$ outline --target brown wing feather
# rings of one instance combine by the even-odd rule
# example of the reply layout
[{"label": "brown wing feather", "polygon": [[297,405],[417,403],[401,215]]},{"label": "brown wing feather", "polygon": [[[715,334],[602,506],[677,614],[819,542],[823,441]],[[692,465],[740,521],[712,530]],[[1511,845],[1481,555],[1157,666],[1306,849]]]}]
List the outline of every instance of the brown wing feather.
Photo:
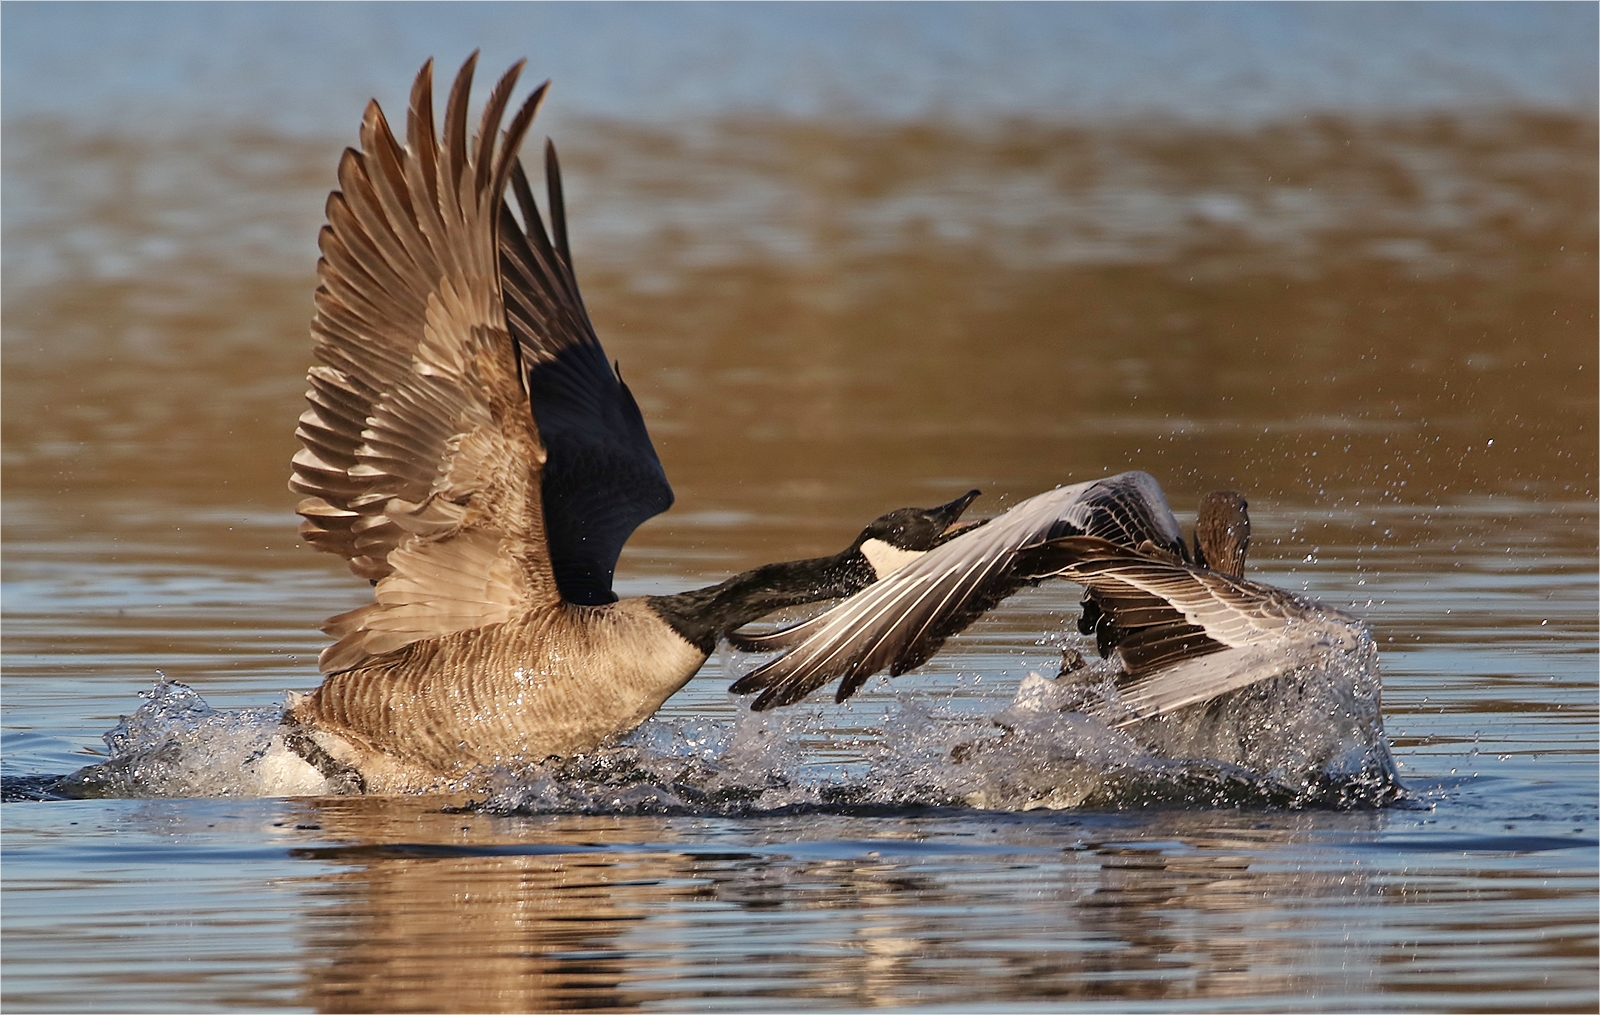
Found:
[{"label": "brown wing feather", "polygon": [[1097,630],[1103,655],[1114,649],[1130,678],[1150,673],[1185,660],[1228,649],[1280,644],[1292,622],[1332,615],[1337,611],[1280,589],[1206,569],[1150,557],[1092,536],[1058,538],[1020,551],[1019,570],[1035,578],[1060,576],[1085,586],[1100,620]]},{"label": "brown wing feather", "polygon": [[323,672],[338,672],[419,639],[502,621],[526,605],[556,601],[539,507],[540,470],[545,458],[508,329],[498,269],[502,197],[544,87],[527,99],[502,136],[499,126],[522,65],[514,66],[490,93],[474,139],[468,137],[467,107],[476,55],[458,74],[446,104],[442,139],[434,131],[431,61],[413,84],[404,148],[397,142],[377,102],[370,103],[362,122],[360,150],[347,150],[339,165],[339,189],[329,197],[312,331],[318,363],[309,372],[308,408],[296,433],[305,447],[294,458],[291,488],[301,493],[302,534],[317,548],[346,558],[355,574],[375,581],[374,603],[331,619],[324,628],[339,638],[321,657]]},{"label": "brown wing feather", "polygon": [[1285,674],[1338,653],[1358,652],[1371,645],[1371,634],[1362,622],[1343,611],[1290,592],[1217,571],[1154,558],[1095,538],[1070,537],[1045,542],[1019,552],[1019,569],[1035,577],[1058,576],[1085,585],[1103,655],[1114,649],[1125,671],[1118,683],[1122,714],[1113,725],[1125,726]]},{"label": "brown wing feather", "polygon": [[[569,259],[552,246],[520,160],[509,165],[509,180],[523,223],[522,228],[511,215],[509,205],[502,211],[501,252],[508,324],[528,368],[551,359],[564,348],[581,343],[599,344],[581,298]],[[547,176],[552,182],[551,219],[564,221],[564,210],[560,196],[559,171],[553,147],[547,147]]]}]

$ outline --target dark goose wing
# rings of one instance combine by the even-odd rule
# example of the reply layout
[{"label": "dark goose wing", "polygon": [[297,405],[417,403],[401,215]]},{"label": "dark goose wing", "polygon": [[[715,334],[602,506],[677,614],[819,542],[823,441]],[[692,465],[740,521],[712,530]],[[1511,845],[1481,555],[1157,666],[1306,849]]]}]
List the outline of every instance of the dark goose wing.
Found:
[{"label": "dark goose wing", "polygon": [[524,225],[520,229],[507,208],[501,233],[501,266],[507,322],[520,350],[537,427],[548,454],[542,477],[542,500],[552,568],[561,594],[569,602],[592,605],[611,602],[614,569],[622,547],[640,523],[672,506],[673,494],[633,396],[608,361],[588,317],[572,270],[560,173],[553,145],[546,144],[546,169],[552,235],[546,232],[520,163],[512,166],[511,182]]},{"label": "dark goose wing", "polygon": [[1130,714],[1116,724],[1124,725],[1190,705],[1281,674],[1333,651],[1349,651],[1370,637],[1363,623],[1347,613],[1274,587],[1202,568],[1153,558],[1097,538],[1082,536],[1057,539],[1019,551],[1015,569],[1033,579],[1061,577],[1085,586],[1102,617],[1101,652],[1114,651],[1128,676],[1118,695]]},{"label": "dark goose wing", "polygon": [[1156,480],[1137,471],[1057,489],[1026,500],[1002,515],[956,536],[818,617],[774,633],[756,636],[733,635],[732,644],[749,651],[788,649],[787,653],[744,676],[731,687],[737,693],[761,692],[752,707],[758,711],[795,702],[829,681],[842,677],[836,700],[845,701],[873,674],[888,667],[892,676],[908,671],[932,656],[947,639],[1029,581],[1013,573],[1012,560],[1018,548],[1063,535],[1089,533],[1138,545],[1146,542],[1181,559],[1184,555],[1181,534]]},{"label": "dark goose wing", "polygon": [[509,335],[500,282],[502,199],[522,140],[545,90],[541,85],[500,133],[500,121],[521,66],[513,67],[488,97],[475,139],[468,138],[467,105],[476,56],[466,62],[452,87],[440,138],[434,126],[431,60],[413,83],[404,148],[397,142],[376,102],[369,104],[360,131],[361,151],[345,150],[327,206],[312,331],[318,363],[309,370],[311,408],[301,418],[290,486],[302,495],[303,534],[316,548],[346,557],[354,573],[374,581],[374,603],[330,619],[324,629],[338,638],[319,658],[323,672],[339,672],[415,641],[505,620],[531,604],[559,602],[538,507],[540,471],[547,455],[530,412],[516,348]]}]

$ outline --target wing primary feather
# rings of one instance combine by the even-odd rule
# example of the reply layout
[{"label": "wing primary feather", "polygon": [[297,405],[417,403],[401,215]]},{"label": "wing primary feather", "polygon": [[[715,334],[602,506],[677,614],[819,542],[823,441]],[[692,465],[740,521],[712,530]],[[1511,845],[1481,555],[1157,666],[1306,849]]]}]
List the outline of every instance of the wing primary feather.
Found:
[{"label": "wing primary feather", "polygon": [[[438,179],[436,131],[434,121],[432,82],[433,78],[433,62],[430,57],[424,64],[413,84],[407,119],[407,142],[411,155],[411,160],[397,160],[401,165],[412,162],[418,167],[424,208],[436,208],[438,203],[437,183]],[[386,122],[382,130],[389,132]]]},{"label": "wing primary feather", "polygon": [[551,227],[556,249],[569,271],[572,262],[568,239],[563,187],[559,163],[553,142],[547,139],[545,149],[546,173],[549,205],[551,218]]},{"label": "wing primary feather", "polygon": [[[363,124],[362,141],[366,156],[354,163],[355,169],[377,197],[381,217],[394,229],[394,234],[403,249],[402,261],[410,261],[415,269],[411,280],[419,292],[426,292],[439,272],[437,260],[421,225],[426,212],[426,204],[419,208],[414,201],[408,179],[408,167],[416,164],[423,156],[407,159],[380,109],[374,101]],[[341,186],[347,191],[360,192],[360,186],[348,185],[341,176]],[[416,134],[414,118],[408,119],[408,136]]]},{"label": "wing primary feather", "polygon": [[[871,665],[875,651],[883,642],[884,638],[853,639],[847,636],[835,636],[833,640],[835,647],[825,656],[808,660],[807,676],[815,676],[815,680],[804,694],[832,678],[826,668],[827,664],[842,653],[846,655],[844,673],[846,682],[859,675],[855,687],[882,666]],[[937,588],[938,575],[924,583],[911,583],[903,587],[885,586],[894,594],[885,598],[884,602],[866,615],[862,622],[863,628],[870,630],[885,617],[894,614],[889,626],[891,634],[898,623],[911,614],[926,595],[929,587]],[[911,599],[911,605],[904,609],[896,609],[904,599]],[[844,701],[847,695],[836,700]]]},{"label": "wing primary feather", "polygon": [[[461,267],[451,248],[445,215],[447,203],[442,195],[445,184],[441,179],[449,164],[449,154],[440,152],[440,142],[432,112],[431,81],[425,91],[426,117],[408,117],[406,134],[410,156],[402,161],[403,176],[397,182],[399,189],[409,193],[416,228],[422,240],[422,249],[429,252],[432,279],[460,272]],[[451,216],[452,221],[459,221],[458,207]],[[457,203],[452,198],[447,204]]]},{"label": "wing primary feather", "polygon": [[520,165],[520,159],[517,155],[529,129],[550,87],[550,81],[546,80],[539,85],[524,102],[505,129],[500,149],[503,155],[495,169],[495,175],[491,182],[490,193],[504,194],[508,180]]},{"label": "wing primary feather", "polygon": [[439,180],[440,192],[450,191],[451,196],[450,209],[458,216],[464,215],[466,209],[463,205],[459,186],[467,181],[468,150],[467,123],[469,96],[479,52],[475,50],[463,64],[454,81],[446,102],[443,144],[446,160],[440,168],[446,175]]},{"label": "wing primary feather", "polygon": [[406,299],[408,285],[395,271],[392,265],[392,253],[375,242],[369,232],[363,227],[348,201],[341,192],[334,192],[326,203],[325,213],[329,221],[319,235],[319,247],[327,257],[331,251],[337,250],[345,261],[339,266],[342,273],[362,272],[385,295],[385,306],[402,318],[402,326],[420,325]]},{"label": "wing primary feather", "polygon": [[581,303],[569,264],[564,268],[556,252],[534,199],[520,160],[511,168],[511,182],[524,219],[525,237],[530,243],[529,251],[533,256],[537,274],[530,276],[569,303]]},{"label": "wing primary feather", "polygon": [[499,168],[495,159],[496,145],[499,140],[500,124],[513,89],[526,63],[525,59],[519,59],[502,76],[491,91],[480,116],[473,183],[475,192],[480,193],[487,191]]},{"label": "wing primary feather", "polygon": [[[933,637],[929,634],[941,620],[960,622],[963,618],[956,614],[978,595],[988,582],[1009,565],[1014,554],[1009,551],[991,558],[976,572],[970,572],[962,575],[957,585],[950,590],[936,607],[928,611],[926,617],[914,635],[909,640],[898,658],[888,663],[893,677],[921,663],[926,655],[912,661],[925,637]],[[941,644],[947,635],[938,639]]]},{"label": "wing primary feather", "polygon": [[424,282],[415,271],[406,271],[411,262],[402,240],[387,222],[382,212],[382,201],[370,178],[364,157],[353,149],[346,149],[339,166],[338,177],[342,189],[331,193],[324,209],[328,222],[323,231],[334,229],[341,233],[352,231],[341,227],[348,220],[359,234],[361,241],[394,280],[396,297],[403,299],[409,290]]},{"label": "wing primary feather", "polygon": [[529,236],[536,236],[548,247],[549,241],[525,171],[520,159],[512,160],[509,170],[512,189],[526,230]]},{"label": "wing primary feather", "polygon": [[867,629],[898,606],[901,600],[919,595],[923,582],[907,583],[879,583],[873,596],[864,592],[842,604],[844,622],[834,626],[834,632],[821,631],[814,640],[808,639],[802,648],[769,663],[742,678],[734,686],[739,694],[765,689],[752,705],[752,710],[761,711],[798,701],[837,675],[838,671],[827,668],[835,659],[844,654],[843,670],[852,673],[863,653],[873,647],[870,641],[847,637],[856,629]]}]

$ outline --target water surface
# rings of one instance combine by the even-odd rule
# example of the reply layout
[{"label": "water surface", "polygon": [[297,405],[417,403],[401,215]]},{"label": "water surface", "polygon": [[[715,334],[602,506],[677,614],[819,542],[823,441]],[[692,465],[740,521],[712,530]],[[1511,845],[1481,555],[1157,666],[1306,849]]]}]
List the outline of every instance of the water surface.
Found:
[{"label": "water surface", "polygon": [[[462,799],[10,801],[4,804],[4,1003],[9,1010],[468,1010],[962,1007],[1116,1010],[1593,1010],[1597,1000],[1595,129],[1590,46],[1564,64],[1559,8],[1394,15],[1389,50],[1323,8],[1228,9],[1183,38],[1221,39],[1257,61],[1259,88],[1194,69],[1118,107],[1116,60],[1071,71],[1099,105],[1056,104],[1067,85],[1022,89],[1031,13],[998,15],[982,45],[935,17],[920,29],[993,73],[978,102],[872,105],[876,84],[933,74],[914,52],[850,74],[793,58],[856,106],[768,115],[783,87],[745,55],[724,84],[673,91],[633,118],[610,106],[634,79],[607,75],[557,120],[580,273],[597,327],[642,405],[679,501],[636,534],[618,569],[622,594],[679,591],[770,560],[834,552],[875,514],[981,487],[987,513],[1054,485],[1138,466],[1160,477],[1180,515],[1220,485],[1249,495],[1257,576],[1355,611],[1373,626],[1383,655],[1385,722],[1409,802],[1348,811],[1138,796],[1077,811],[976,805],[891,783],[858,800],[795,791],[740,809],[554,781],[489,811]],[[195,129],[151,112],[188,90],[84,28],[98,81],[127,66],[125,94],[18,89],[13,58],[31,20],[43,54],[72,36],[37,10],[6,8],[3,771],[14,794],[87,763],[161,669],[224,710],[269,705],[314,684],[319,622],[369,595],[338,562],[298,544],[286,478],[302,395],[320,208],[366,92],[397,104],[432,16],[422,7],[341,67],[252,96],[272,52],[310,29],[258,7],[225,32],[202,7],[195,24],[257,62],[193,58],[239,100]],[[758,719],[725,694],[730,657],[719,656],[640,733],[643,742],[762,745],[748,764],[792,790],[893,767],[935,783],[947,773],[920,755],[927,717],[997,713],[1028,672],[1053,669],[1077,593],[1065,585],[1024,593],[968,631],[918,673]],[[1153,69],[1166,36],[1102,13],[1112,27],[1053,21],[1043,38],[1121,38]],[[1309,10],[1341,30],[1298,71],[1273,49]],[[1415,102],[1336,70],[1355,52],[1416,87]],[[786,26],[693,7],[694,16],[782,49]],[[859,25],[826,23],[792,47],[848,54]],[[641,48],[655,30],[585,22],[596,47]],[[1506,20],[1495,44],[1552,55],[1513,62],[1469,30],[1478,17]],[[168,8],[135,26],[182,53]],[[280,119],[304,91],[361,94]],[[1449,85],[1451,67],[1486,70],[1498,90]],[[659,33],[670,51],[706,34],[691,20]]]}]

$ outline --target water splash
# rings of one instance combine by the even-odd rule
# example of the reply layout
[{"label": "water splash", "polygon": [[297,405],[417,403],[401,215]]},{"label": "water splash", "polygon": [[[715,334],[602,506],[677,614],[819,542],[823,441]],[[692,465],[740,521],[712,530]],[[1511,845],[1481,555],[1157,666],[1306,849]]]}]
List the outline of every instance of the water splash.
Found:
[{"label": "water splash", "polygon": [[896,697],[879,727],[835,747],[855,760],[823,764],[806,743],[808,717],[790,712],[744,713],[731,722],[655,720],[617,747],[565,762],[495,771],[481,808],[498,813],[590,812],[743,814],[802,809],[896,810],[925,807],[963,807],[1013,811],[1041,808],[1236,807],[1376,807],[1405,798],[1382,725],[1376,650],[1329,661],[1121,731],[1078,709],[1115,703],[1114,667],[1103,662],[1082,668],[1070,680],[1028,675],[1004,710],[985,718],[908,692]]},{"label": "water splash", "polygon": [[[989,717],[906,691],[892,700],[878,727],[818,746],[814,716],[802,709],[738,713],[734,719],[656,718],[615,746],[559,762],[494,768],[463,784],[483,796],[475,806],[493,813],[751,814],[813,809],[899,811],[910,808],[955,807],[1011,811],[1052,808],[1381,806],[1403,797],[1379,711],[1380,685],[1375,651],[1332,660],[1165,717],[1118,730],[1083,710],[1115,703],[1114,666],[1097,662],[1056,680],[1030,673],[1004,708]],[[163,680],[141,695],[146,702],[105,736],[110,758],[58,781],[53,792],[73,796],[223,796],[312,795],[338,790],[284,746],[281,706],[215,711],[192,688]]]},{"label": "water splash", "polygon": [[208,797],[313,795],[331,791],[324,776],[286,748],[282,727],[283,705],[216,711],[193,688],[169,680],[158,671],[159,679],[153,687],[138,694],[145,702],[102,737],[110,755],[105,762],[88,766],[53,783],[52,794],[73,797]]}]

